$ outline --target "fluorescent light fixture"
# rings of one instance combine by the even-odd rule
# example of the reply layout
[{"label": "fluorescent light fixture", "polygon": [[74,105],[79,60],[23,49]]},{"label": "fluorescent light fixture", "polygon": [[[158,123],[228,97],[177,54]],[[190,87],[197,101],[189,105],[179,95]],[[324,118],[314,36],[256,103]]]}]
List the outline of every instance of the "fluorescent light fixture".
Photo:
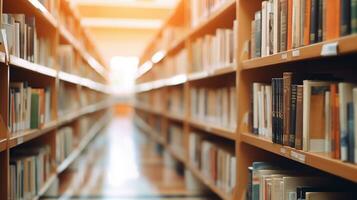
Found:
[{"label": "fluorescent light fixture", "polygon": [[151,70],[152,66],[153,68],[153,63],[151,61],[147,61],[142,65],[140,66],[138,70],[137,77],[140,77],[141,76],[150,70]]},{"label": "fluorescent light fixture", "polygon": [[152,56],[151,61],[156,64],[157,63],[161,61],[166,55],[166,52],[162,50],[163,51],[159,51],[157,52]]}]

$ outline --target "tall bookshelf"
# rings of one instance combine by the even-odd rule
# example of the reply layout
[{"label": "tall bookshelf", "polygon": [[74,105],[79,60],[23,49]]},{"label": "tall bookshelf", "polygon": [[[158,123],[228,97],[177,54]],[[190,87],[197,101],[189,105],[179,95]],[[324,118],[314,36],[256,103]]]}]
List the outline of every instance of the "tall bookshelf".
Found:
[{"label": "tall bookshelf", "polygon": [[[349,82],[356,82],[354,63],[357,50],[356,42],[357,38],[356,33],[283,51],[267,56],[256,58],[250,58],[249,42],[252,36],[251,23],[254,18],[255,12],[261,9],[262,0],[247,1],[243,0],[224,1],[214,10],[196,22],[194,26],[191,25],[191,10],[192,2],[188,0],[181,0],[175,9],[153,39],[142,55],[140,72],[136,81],[135,121],[138,127],[169,152],[175,158],[182,163],[203,183],[222,199],[245,199],[248,181],[248,168],[254,161],[272,161],[276,163],[287,163],[317,171],[325,176],[336,177],[353,185],[357,182],[357,165],[352,163],[340,161],[325,153],[313,153],[274,143],[270,140],[252,133],[250,119],[252,110],[252,82],[270,83],[271,79],[275,77],[282,77],[283,72],[291,71],[295,73],[302,73],[306,72],[317,73],[327,72],[335,74]],[[189,138],[192,132],[198,132],[205,137],[220,141],[233,148],[236,159],[236,184],[231,192],[226,192],[210,180],[192,161],[189,154]],[[191,93],[193,87],[221,88],[226,86],[231,86],[235,88],[236,107],[234,111],[237,116],[233,127],[228,127],[205,121],[193,115],[191,109],[195,107],[192,102]],[[234,29],[233,20],[237,20],[237,28],[234,34],[235,38],[234,51],[235,62],[220,65],[214,69],[195,70],[194,44],[197,39],[207,34],[214,34],[216,29],[221,28]],[[173,124],[182,127],[182,150],[178,151],[170,145],[169,128]],[[177,26],[184,31],[174,37],[168,45],[163,45],[166,30]],[[187,51],[187,62],[182,61],[177,64],[172,61],[182,49]],[[176,110],[170,109],[171,102],[170,98],[177,95],[181,102]],[[326,48],[337,46],[334,55],[324,56]],[[171,92],[178,91],[182,96]]]},{"label": "tall bookshelf", "polygon": [[[107,84],[107,66],[86,30],[80,24],[80,18],[75,9],[71,7],[70,2],[65,0],[51,0],[47,1],[29,0],[12,1],[8,0],[1,0],[1,18],[3,19],[6,13],[19,13],[35,17],[37,37],[47,41],[45,50],[39,45],[39,51],[44,51],[48,60],[44,61],[32,62],[14,55],[10,52],[0,51],[0,72],[1,80],[0,87],[1,101],[0,164],[1,173],[0,180],[0,199],[11,199],[11,190],[10,163],[13,158],[13,153],[19,149],[34,148],[45,145],[49,150],[49,173],[34,195],[29,199],[38,199],[45,194],[57,177],[76,159],[89,143],[105,126],[111,115],[110,108],[112,104],[111,92]],[[49,120],[38,128],[29,128],[14,132],[8,127],[11,120],[8,115],[12,112],[9,108],[11,82],[24,82],[33,88],[46,88],[50,91],[49,102],[50,108],[48,116]],[[60,134],[65,131],[70,132],[71,144],[64,156],[60,145]],[[64,53],[71,58],[61,56],[60,48],[71,49]],[[63,157],[58,160],[58,154]],[[4,42],[1,47],[4,51]],[[2,28],[6,27],[2,22]]]}]

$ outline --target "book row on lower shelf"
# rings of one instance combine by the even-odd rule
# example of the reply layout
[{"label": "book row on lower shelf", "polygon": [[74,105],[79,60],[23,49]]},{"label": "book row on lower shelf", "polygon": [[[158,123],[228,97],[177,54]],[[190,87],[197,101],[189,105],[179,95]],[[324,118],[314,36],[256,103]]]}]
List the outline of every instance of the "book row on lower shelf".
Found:
[{"label": "book row on lower shelf", "polygon": [[73,127],[67,126],[68,127],[63,127],[57,132],[56,137],[56,162],[59,164],[61,164],[70,154],[73,150],[74,146],[74,138]]},{"label": "book row on lower shelf", "polygon": [[257,11],[251,25],[251,58],[266,56],[299,47],[319,42],[330,40],[353,33],[357,33],[357,25],[356,21],[357,11],[357,4],[355,0],[341,0],[336,1],[322,0],[271,0],[262,2],[261,10]]},{"label": "book row on lower shelf", "polygon": [[321,152],[328,153],[334,158],[350,162],[357,163],[356,135],[357,95],[357,87],[354,83],[342,82],[337,78],[326,74],[297,74],[289,72],[284,72],[282,78],[272,78],[271,84],[259,83],[253,83],[253,107],[252,111],[253,115],[252,126],[254,133],[270,139],[275,143],[293,147],[294,148],[310,152]]},{"label": "book row on lower shelf", "polygon": [[189,135],[189,144],[188,149],[189,155],[189,159],[193,166],[200,170],[205,178],[206,178],[223,191],[228,194],[232,193],[236,183],[236,157],[234,151],[234,144],[229,144],[225,143],[213,138],[204,137],[204,134],[200,134],[192,131]]},{"label": "book row on lower shelf", "polygon": [[338,200],[343,199],[350,200],[355,199],[356,195],[355,188],[351,183],[348,183],[334,177],[327,176],[307,169],[307,170],[299,168],[295,166],[285,166],[267,162],[253,162],[251,166],[248,169],[248,178],[246,198],[248,200],[286,200],[290,199],[307,200]]},{"label": "book row on lower shelf", "polygon": [[28,82],[11,82],[9,92],[9,123],[8,125],[11,132],[14,133],[30,129],[36,129],[41,127],[45,124],[51,121],[51,91],[50,87],[42,88],[34,88],[29,86]]},{"label": "book row on lower shelf", "polygon": [[232,130],[236,130],[236,86],[230,86],[228,87],[215,88],[201,87],[192,87],[190,91],[191,105],[191,117],[193,120],[197,120],[201,122],[206,122],[214,125],[220,127]]},{"label": "book row on lower shelf", "polygon": [[174,124],[170,124],[168,130],[168,142],[171,147],[177,154],[183,158],[185,154],[184,143],[184,136],[183,129],[182,125]]},{"label": "book row on lower shelf", "polygon": [[50,147],[47,145],[42,145],[44,146],[18,148],[11,151],[10,168],[10,199],[31,199],[38,195],[40,190],[48,179],[53,171],[54,166],[50,154]]}]

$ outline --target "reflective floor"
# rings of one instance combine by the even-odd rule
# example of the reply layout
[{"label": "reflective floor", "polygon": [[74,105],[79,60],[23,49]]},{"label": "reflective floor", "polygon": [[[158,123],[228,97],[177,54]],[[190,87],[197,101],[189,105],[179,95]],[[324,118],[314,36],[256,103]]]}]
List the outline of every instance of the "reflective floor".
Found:
[{"label": "reflective floor", "polygon": [[179,199],[213,199],[206,197],[200,192],[189,189],[185,186],[185,180],[183,176],[178,175],[174,169],[165,165],[163,158],[154,150],[156,146],[134,127],[130,118],[116,117],[108,126],[90,145],[80,157],[75,162],[60,178],[57,191],[51,193],[43,199],[89,199],[93,200],[100,199],[170,199],[174,200]]}]

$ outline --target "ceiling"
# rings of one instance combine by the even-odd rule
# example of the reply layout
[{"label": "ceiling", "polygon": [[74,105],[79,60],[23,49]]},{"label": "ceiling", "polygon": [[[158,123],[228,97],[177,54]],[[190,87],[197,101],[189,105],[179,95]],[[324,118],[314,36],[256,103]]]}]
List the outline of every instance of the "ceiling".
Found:
[{"label": "ceiling", "polygon": [[110,63],[111,58],[115,56],[140,56],[142,53],[145,47],[154,36],[158,29],[176,5],[176,0],[70,0],[72,5],[79,13],[81,17],[81,23],[88,31],[93,40],[97,45],[100,52],[107,63]]}]

